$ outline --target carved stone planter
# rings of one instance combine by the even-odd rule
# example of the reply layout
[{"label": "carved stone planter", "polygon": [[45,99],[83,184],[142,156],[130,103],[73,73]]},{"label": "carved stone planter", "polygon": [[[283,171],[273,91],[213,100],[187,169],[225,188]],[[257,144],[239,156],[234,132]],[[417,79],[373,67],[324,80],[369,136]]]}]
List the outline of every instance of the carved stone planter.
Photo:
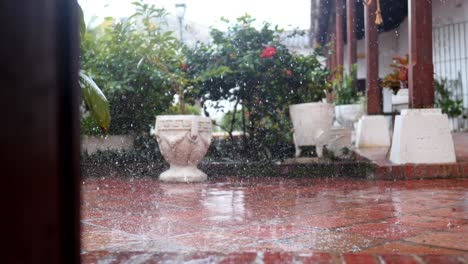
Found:
[{"label": "carved stone planter", "polygon": [[358,121],[363,115],[364,113],[364,109],[363,105],[359,103],[359,104],[337,105],[335,107],[335,115],[336,119],[341,126],[353,129],[354,125],[354,123]]},{"label": "carved stone planter", "polygon": [[160,181],[173,182],[198,182],[207,180],[207,175],[197,168],[197,164],[202,160],[206,153],[211,142],[212,132],[211,118],[191,115],[164,115],[156,117],[155,135],[160,148],[161,153],[165,159],[170,165],[170,169],[162,173],[159,177]]},{"label": "carved stone planter", "polygon": [[301,146],[316,146],[318,157],[322,156],[322,147],[327,144],[328,135],[333,123],[333,105],[326,103],[318,103],[307,103],[290,105],[289,110],[294,129],[294,142],[296,150],[295,156],[298,157],[301,155]]}]

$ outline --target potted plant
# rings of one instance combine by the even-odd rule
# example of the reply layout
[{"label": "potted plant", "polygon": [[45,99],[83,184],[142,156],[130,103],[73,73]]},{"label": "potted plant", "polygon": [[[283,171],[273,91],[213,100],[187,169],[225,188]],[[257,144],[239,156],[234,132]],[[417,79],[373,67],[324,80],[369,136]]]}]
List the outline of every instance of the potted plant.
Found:
[{"label": "potted plant", "polygon": [[[390,66],[394,70],[384,78],[381,83],[381,87],[384,89],[388,89],[392,90],[393,94],[391,97],[391,107],[398,110],[408,108],[409,99],[408,86],[408,66],[409,58],[407,54],[405,57],[398,56],[394,58]],[[386,105],[388,100],[385,96],[384,101],[384,105]]]},{"label": "potted plant", "polygon": [[357,122],[364,113],[364,109],[363,105],[362,96],[354,87],[355,78],[357,70],[357,65],[352,65],[349,74],[344,72],[344,70],[342,74],[336,74],[335,78],[332,82],[332,86],[335,98],[335,117],[339,124],[344,127],[352,128],[355,122]]},{"label": "potted plant", "polygon": [[435,106],[441,109],[442,113],[447,114],[451,131],[454,131],[458,129],[458,124],[459,120],[458,117],[462,115],[464,109],[462,100],[455,100],[451,99],[451,92],[447,88],[447,80],[445,79],[440,80],[434,79],[435,102]]},{"label": "potted plant", "polygon": [[334,116],[332,104],[326,102],[325,98],[330,85],[327,79],[328,75],[327,69],[319,64],[315,56],[310,56],[311,65],[309,65],[307,74],[310,79],[307,84],[301,86],[296,93],[299,96],[296,104],[289,105],[289,111],[293,127],[293,137],[296,151],[295,156],[298,157],[301,155],[301,146],[316,146],[316,152],[319,157],[322,156],[322,148],[332,126]]}]

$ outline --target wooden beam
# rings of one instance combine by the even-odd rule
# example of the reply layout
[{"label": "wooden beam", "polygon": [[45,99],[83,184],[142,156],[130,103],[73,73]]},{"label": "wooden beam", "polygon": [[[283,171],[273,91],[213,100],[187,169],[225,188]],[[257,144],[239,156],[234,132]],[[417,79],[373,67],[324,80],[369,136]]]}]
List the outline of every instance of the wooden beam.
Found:
[{"label": "wooden beam", "polygon": [[317,26],[316,28],[317,20],[317,1],[315,0],[311,0],[311,4],[310,21],[310,26],[309,43],[311,47],[313,47],[315,42],[314,39],[316,37],[313,35],[317,33]]},{"label": "wooden beam", "polygon": [[0,134],[0,163],[2,170],[2,197],[4,213],[2,239],[8,243],[7,249],[2,252],[2,263],[80,263],[80,166],[80,135],[79,108],[80,92],[78,84],[79,56],[78,13],[76,1],[48,0],[26,0],[21,2],[11,1],[2,2],[0,13],[4,35],[0,44],[0,90],[2,120],[3,124]]},{"label": "wooden beam", "polygon": [[348,65],[350,66],[357,63],[356,35],[355,31],[356,25],[355,17],[356,9],[356,0],[347,0],[347,9],[346,7],[347,13],[347,53]]},{"label": "wooden beam", "polygon": [[381,113],[381,90],[379,86],[378,79],[378,39],[377,26],[375,23],[376,1],[371,1],[371,4],[365,6],[364,23],[365,21],[365,39],[366,61],[366,87],[367,109],[367,115],[376,115]]},{"label": "wooden beam", "polygon": [[330,66],[329,70],[331,71],[335,70],[337,66],[336,45],[336,39],[335,32],[331,32],[330,35],[331,42],[333,42],[333,50],[332,54],[328,55],[330,56]]},{"label": "wooden beam", "polygon": [[341,0],[335,0],[335,35],[336,43],[335,41],[336,61],[336,65],[337,69],[341,69],[343,67],[344,53],[344,43],[343,36],[344,38],[343,25],[343,1]]},{"label": "wooden beam", "polygon": [[410,108],[432,108],[434,103],[433,72],[432,41],[432,0],[409,0],[409,37],[410,55],[408,80],[409,88],[409,100]]},{"label": "wooden beam", "polygon": [[[336,22],[336,17],[334,16],[329,16],[329,21],[328,28],[327,32],[329,32],[328,38],[328,42],[333,44],[331,48],[331,51],[327,46],[328,62],[328,68],[331,72],[335,69],[336,65],[336,31],[335,33],[336,26],[335,28]],[[332,11],[334,7],[334,2],[332,2]],[[332,75],[329,75],[330,79],[334,79]]]}]

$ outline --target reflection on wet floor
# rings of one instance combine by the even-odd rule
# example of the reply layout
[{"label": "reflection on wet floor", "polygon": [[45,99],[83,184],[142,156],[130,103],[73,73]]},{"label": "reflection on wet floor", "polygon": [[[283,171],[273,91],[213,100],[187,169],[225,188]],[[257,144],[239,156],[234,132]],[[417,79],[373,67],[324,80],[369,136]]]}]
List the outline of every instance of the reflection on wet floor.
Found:
[{"label": "reflection on wet floor", "polygon": [[315,179],[289,179],[267,178],[251,180],[215,181],[199,184],[163,184],[154,179],[91,178],[83,181],[82,216],[82,252],[100,251],[193,252],[206,251],[223,253],[236,252],[276,251],[345,253],[346,252],[437,254],[468,255],[468,179],[401,181],[370,181]]}]

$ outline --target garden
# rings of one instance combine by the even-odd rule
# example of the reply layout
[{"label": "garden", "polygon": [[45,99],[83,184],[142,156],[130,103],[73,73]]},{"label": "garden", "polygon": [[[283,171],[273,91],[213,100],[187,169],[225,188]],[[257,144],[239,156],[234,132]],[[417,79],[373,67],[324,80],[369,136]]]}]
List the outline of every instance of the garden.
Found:
[{"label": "garden", "polygon": [[[284,30],[265,22],[260,26],[252,16],[245,15],[233,21],[223,20],[227,29],[211,28],[210,41],[188,46],[175,37],[176,33],[165,28],[168,13],[163,9],[140,1],[133,3],[135,13],[126,19],[106,18],[100,25],[87,28],[83,20],[81,24],[81,61],[80,82],[83,92],[83,101],[81,109],[81,133],[83,137],[101,141],[117,136],[127,140],[127,148],[97,148],[93,151],[82,151],[82,168],[94,168],[96,164],[111,164],[127,171],[135,167],[134,176],[153,171],[155,176],[164,168],[165,164],[155,137],[155,117],[159,115],[178,115],[191,114],[209,117],[214,113],[222,113],[222,118],[211,118],[213,131],[218,132],[212,143],[204,160],[205,163],[222,163],[228,168],[233,164],[242,164],[244,169],[251,167],[268,168],[272,164],[279,164],[296,156],[319,156],[322,163],[353,161],[353,125],[364,115],[365,102],[363,92],[356,89],[357,65],[350,67],[349,71],[340,67],[329,71],[324,64],[325,58],[331,54],[332,42],[324,47],[317,46],[308,56],[291,52],[284,44]],[[397,101],[406,109],[408,105],[407,72],[408,57],[396,57],[390,66],[395,70],[382,79],[381,85],[392,98],[384,98],[384,113],[386,101]],[[435,81],[436,103],[450,117],[458,117],[463,111],[462,101],[451,99],[450,92],[445,88],[447,80]],[[301,32],[289,32],[288,38],[293,38]],[[388,112],[399,112],[400,108],[388,108]],[[84,171],[90,174],[96,173],[91,169]],[[315,104],[319,102],[332,103],[336,106],[329,104]]]},{"label": "garden", "polygon": [[[125,151],[101,151],[82,155],[82,164],[107,163],[120,164],[158,162],[163,163],[155,138],[152,134],[156,116],[168,114],[203,114],[209,117],[210,111],[223,111],[223,117],[213,121],[213,130],[221,132],[222,136],[215,138],[205,160],[213,162],[277,162],[294,156],[293,128],[289,114],[289,105],[324,101],[332,86],[329,72],[323,64],[323,51],[317,48],[313,54],[301,55],[293,53],[281,42],[280,35],[284,31],[268,23],[254,27],[255,19],[247,14],[233,22],[224,20],[229,29],[225,32],[215,28],[211,30],[211,42],[188,47],[174,37],[174,32],[164,30],[166,11],[141,2],[135,2],[135,14],[122,22],[110,17],[96,27],[82,29],[81,54],[82,87],[94,87],[102,92],[107,102],[101,104],[85,100],[82,106],[81,134],[85,136],[108,137],[115,135],[131,135],[134,147]],[[350,87],[340,85],[347,103],[354,98]],[[301,33],[292,31],[289,38]]]},{"label": "garden", "polygon": [[[80,86],[82,90],[81,121],[82,152],[81,253],[82,262],[141,263],[153,261],[182,263],[192,261],[207,263],[296,263],[321,261],[325,263],[346,262],[353,259],[360,263],[386,263],[427,262],[452,259],[462,260],[468,250],[463,235],[466,230],[466,177],[468,141],[466,135],[454,135],[458,162],[442,164],[393,163],[389,161],[392,128],[405,113],[410,104],[409,87],[409,56],[396,56],[390,64],[391,72],[376,84],[383,94],[379,113],[370,114],[368,106],[370,98],[358,84],[358,64],[330,67],[330,58],[336,55],[334,41],[319,47],[307,54],[293,52],[284,41],[305,33],[297,30],[287,31],[267,22],[259,24],[254,17],[246,14],[234,20],[222,19],[223,27],[210,27],[210,40],[188,45],[167,27],[167,10],[136,0],[133,15],[125,18],[107,18],[96,26],[81,25]],[[455,81],[436,77],[434,83],[434,105],[442,110],[444,120],[460,116],[464,111],[462,102],[453,97],[449,88]],[[362,146],[358,134],[367,129],[361,122],[366,118],[378,120],[380,135],[369,135],[372,140],[384,138],[386,146]]]}]

